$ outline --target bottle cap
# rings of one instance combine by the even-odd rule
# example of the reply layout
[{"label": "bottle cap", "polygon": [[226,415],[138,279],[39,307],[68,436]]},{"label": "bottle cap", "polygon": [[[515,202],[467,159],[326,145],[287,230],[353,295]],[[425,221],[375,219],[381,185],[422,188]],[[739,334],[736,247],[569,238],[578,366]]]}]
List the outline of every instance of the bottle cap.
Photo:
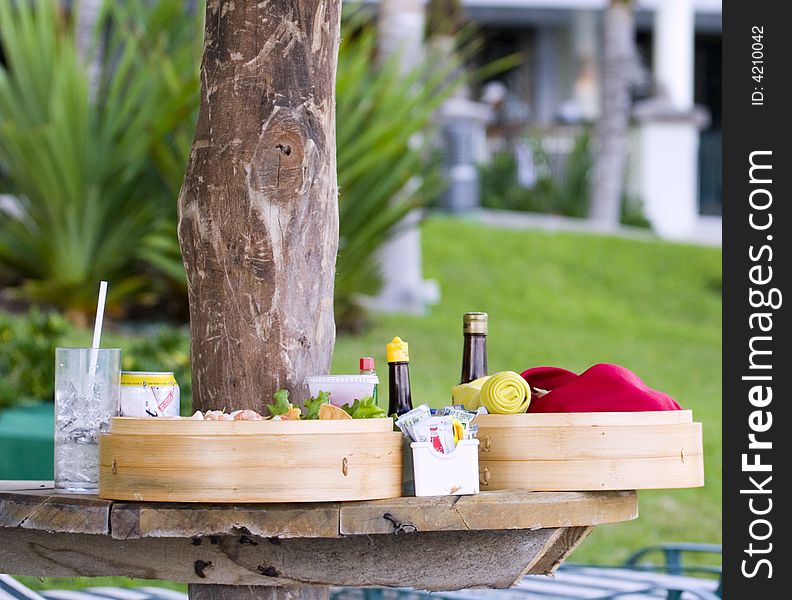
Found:
[{"label": "bottle cap", "polygon": [[409,362],[408,343],[398,337],[394,337],[391,342],[386,345],[387,363],[399,362]]},{"label": "bottle cap", "polygon": [[463,314],[463,333],[470,334],[481,334],[486,335],[488,331],[488,314],[484,312],[468,312]]},{"label": "bottle cap", "polygon": [[375,362],[374,358],[370,357],[361,357],[359,361],[359,367],[360,371],[371,371],[375,370]]}]

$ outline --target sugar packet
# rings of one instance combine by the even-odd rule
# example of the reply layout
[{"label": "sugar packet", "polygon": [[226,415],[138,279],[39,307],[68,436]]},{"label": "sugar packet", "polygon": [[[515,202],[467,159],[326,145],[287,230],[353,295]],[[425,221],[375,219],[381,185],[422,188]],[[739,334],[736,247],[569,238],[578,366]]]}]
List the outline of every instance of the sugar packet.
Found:
[{"label": "sugar packet", "polygon": [[431,410],[428,404],[423,404],[405,413],[398,417],[395,422],[404,435],[410,438],[414,441],[417,441],[415,436],[414,427],[416,424],[431,417]]}]

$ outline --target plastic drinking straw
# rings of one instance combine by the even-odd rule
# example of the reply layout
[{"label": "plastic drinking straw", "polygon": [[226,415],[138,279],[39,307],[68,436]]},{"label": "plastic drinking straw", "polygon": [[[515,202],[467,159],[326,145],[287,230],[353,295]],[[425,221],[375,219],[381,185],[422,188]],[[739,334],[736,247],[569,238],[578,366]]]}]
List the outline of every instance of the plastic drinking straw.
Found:
[{"label": "plastic drinking straw", "polygon": [[97,349],[100,347],[100,342],[105,304],[106,300],[107,286],[108,285],[107,281],[100,281],[100,287],[95,322],[93,337],[92,348]]},{"label": "plastic drinking straw", "polygon": [[90,363],[88,375],[86,382],[85,395],[86,397],[92,393],[96,374],[98,359],[98,350],[100,346],[101,332],[102,328],[108,281],[101,281],[100,285],[93,337],[92,348],[90,355]]}]

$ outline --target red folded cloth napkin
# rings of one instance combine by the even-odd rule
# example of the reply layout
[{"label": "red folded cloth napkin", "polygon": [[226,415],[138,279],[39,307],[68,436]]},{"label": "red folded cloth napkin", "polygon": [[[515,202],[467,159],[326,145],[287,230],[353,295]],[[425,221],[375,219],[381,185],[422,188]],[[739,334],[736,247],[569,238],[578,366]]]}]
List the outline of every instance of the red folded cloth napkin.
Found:
[{"label": "red folded cloth napkin", "polygon": [[650,388],[633,372],[621,366],[612,364],[597,364],[579,375],[565,369],[554,367],[539,367],[528,369],[521,374],[531,387],[549,391],[542,397],[534,396],[528,409],[528,413],[603,412],[626,412],[672,410],[681,410],[680,406],[667,394]]}]

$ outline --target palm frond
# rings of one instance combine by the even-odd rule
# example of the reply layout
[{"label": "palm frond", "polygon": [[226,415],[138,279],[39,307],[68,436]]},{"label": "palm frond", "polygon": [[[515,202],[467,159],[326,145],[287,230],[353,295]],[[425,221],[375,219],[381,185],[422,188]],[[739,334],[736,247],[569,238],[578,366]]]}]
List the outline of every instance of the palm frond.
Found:
[{"label": "palm frond", "polygon": [[[15,279],[23,282],[17,292],[33,300],[54,304],[70,311],[90,307],[96,280],[111,279],[117,303],[124,303],[152,285],[139,275],[138,261],[151,259],[150,235],[164,220],[175,223],[176,199],[174,184],[186,162],[185,143],[191,132],[198,100],[198,60],[200,51],[193,36],[202,30],[202,15],[187,10],[181,0],[106,2],[96,29],[93,47],[99,49],[105,41],[97,93],[91,93],[86,68],[76,51],[72,21],[62,18],[58,3],[51,0],[0,0],[0,33],[7,66],[0,66],[0,163],[21,199],[21,215],[5,217],[0,225],[0,261]],[[162,267],[163,277],[180,276],[173,266],[151,261]]]}]

